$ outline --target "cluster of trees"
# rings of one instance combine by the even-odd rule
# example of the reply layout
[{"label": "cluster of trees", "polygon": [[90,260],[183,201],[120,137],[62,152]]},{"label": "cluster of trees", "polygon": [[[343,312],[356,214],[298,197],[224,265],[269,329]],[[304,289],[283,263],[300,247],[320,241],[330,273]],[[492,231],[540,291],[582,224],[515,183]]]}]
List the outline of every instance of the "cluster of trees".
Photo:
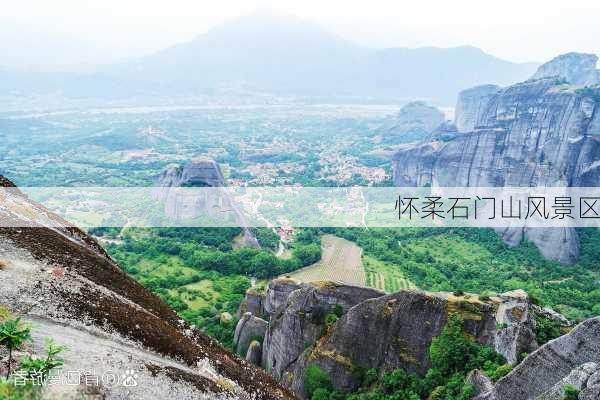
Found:
[{"label": "cluster of trees", "polygon": [[325,229],[305,229],[297,235],[310,241],[324,233],[331,233],[355,242],[364,249],[365,254],[387,263],[398,267],[405,276],[422,289],[437,291],[463,290],[477,293],[488,292],[501,292],[517,289],[524,289],[542,304],[552,307],[573,320],[579,320],[600,314],[600,290],[597,286],[597,276],[600,272],[600,230],[591,228],[578,230],[581,243],[581,260],[574,266],[566,266],[544,259],[532,243],[524,243],[514,248],[507,246],[492,229],[465,228],[459,229],[441,228],[364,229],[363,228]]},{"label": "cluster of trees", "polygon": [[[278,236],[269,229],[256,229],[255,233],[263,248],[233,248],[232,243],[242,230],[238,228],[177,228],[131,229],[118,233],[111,229],[97,228],[93,233],[103,236],[121,235],[122,241],[107,245],[108,251],[130,275],[156,294],[188,322],[197,326],[229,348],[233,348],[233,333],[237,321],[234,316],[250,285],[250,277],[268,279],[317,262],[321,257],[321,246],[308,241],[294,244],[292,248],[292,258],[278,259],[273,252],[279,242]],[[211,284],[199,290],[196,285],[208,280]]]},{"label": "cluster of trees", "polygon": [[480,345],[465,336],[463,329],[463,322],[458,315],[453,315],[440,335],[432,341],[429,351],[432,366],[424,377],[406,373],[403,369],[397,369],[381,375],[374,369],[367,370],[362,376],[362,387],[353,393],[342,393],[334,390],[328,375],[314,365],[309,366],[305,372],[305,390],[310,400],[418,400],[426,398],[432,400],[467,400],[474,395],[474,388],[465,382],[466,375],[473,369],[483,370],[491,379],[496,380],[510,372],[511,368],[492,348]]},{"label": "cluster of trees", "polygon": [[[199,271],[216,271],[225,275],[242,275],[251,276],[261,279],[266,279],[290,272],[318,261],[321,256],[321,246],[314,244],[295,244],[292,250],[292,258],[282,259],[276,257],[273,252],[267,249],[246,247],[233,250],[231,244],[236,235],[234,230],[227,228],[222,228],[225,232],[218,234],[219,229],[160,228],[146,231],[142,234],[139,230],[135,231],[129,230],[123,237],[123,244],[112,244],[108,246],[110,253],[120,260],[124,260],[128,256],[133,256],[126,260],[126,264],[134,264],[144,259],[149,259],[164,262],[171,256],[177,256],[182,260],[184,265]],[[272,236],[262,235],[268,238],[268,243],[272,246]],[[181,234],[176,233],[181,229]]]}]

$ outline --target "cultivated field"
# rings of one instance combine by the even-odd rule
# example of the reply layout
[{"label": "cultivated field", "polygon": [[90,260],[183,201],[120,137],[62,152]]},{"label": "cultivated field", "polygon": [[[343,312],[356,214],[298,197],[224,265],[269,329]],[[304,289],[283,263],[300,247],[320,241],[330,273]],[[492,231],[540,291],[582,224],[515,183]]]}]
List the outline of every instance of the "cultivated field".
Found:
[{"label": "cultivated field", "polygon": [[366,275],[361,261],[362,249],[354,243],[332,235],[324,235],[322,239],[322,259],[316,263],[287,275],[293,278],[305,282],[317,281],[322,280],[337,281],[348,284],[360,286],[365,286],[366,282]]},{"label": "cultivated field", "polygon": [[367,286],[383,290],[389,293],[393,293],[403,289],[408,289],[415,288],[415,286],[412,282],[405,278],[399,268],[382,262],[371,257],[365,256],[364,259],[364,268],[366,272],[366,284]]}]

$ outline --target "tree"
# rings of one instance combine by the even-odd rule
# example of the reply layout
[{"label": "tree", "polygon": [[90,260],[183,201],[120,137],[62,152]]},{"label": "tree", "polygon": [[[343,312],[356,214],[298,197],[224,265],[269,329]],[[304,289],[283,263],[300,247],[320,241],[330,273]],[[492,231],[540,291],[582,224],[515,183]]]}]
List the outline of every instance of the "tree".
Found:
[{"label": "tree", "polygon": [[11,372],[12,356],[13,351],[21,347],[25,341],[31,340],[30,330],[31,331],[30,326],[21,324],[20,318],[8,320],[1,324],[0,325],[0,344],[8,348],[9,354],[7,374],[6,377],[8,378]]},{"label": "tree", "polygon": [[[311,365],[305,370],[304,382],[305,390],[307,394],[307,398],[311,399],[315,393],[318,389],[324,389],[328,392],[332,390],[332,384],[330,379],[328,375],[322,370],[317,366]],[[322,396],[322,392],[320,395]]]}]

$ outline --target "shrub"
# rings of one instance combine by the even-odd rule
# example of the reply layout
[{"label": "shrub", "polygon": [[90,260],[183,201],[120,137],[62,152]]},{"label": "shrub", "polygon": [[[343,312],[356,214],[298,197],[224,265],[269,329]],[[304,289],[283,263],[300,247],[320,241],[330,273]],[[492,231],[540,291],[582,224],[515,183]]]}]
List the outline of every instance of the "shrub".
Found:
[{"label": "shrub", "polygon": [[573,386],[571,385],[565,385],[564,388],[565,396],[564,394],[563,400],[578,400],[579,394],[580,391]]},{"label": "shrub", "polygon": [[328,391],[332,391],[332,384],[330,379],[328,375],[322,370],[317,366],[311,365],[305,370],[304,383],[304,387],[308,398],[311,400],[317,389],[324,389]]},{"label": "shrub", "polygon": [[0,345],[7,347],[9,354],[7,372],[6,378],[10,377],[13,351],[19,348],[27,341],[31,340],[31,336],[30,334],[31,328],[27,325],[21,324],[20,317],[16,319],[10,319],[1,324],[0,325]]}]

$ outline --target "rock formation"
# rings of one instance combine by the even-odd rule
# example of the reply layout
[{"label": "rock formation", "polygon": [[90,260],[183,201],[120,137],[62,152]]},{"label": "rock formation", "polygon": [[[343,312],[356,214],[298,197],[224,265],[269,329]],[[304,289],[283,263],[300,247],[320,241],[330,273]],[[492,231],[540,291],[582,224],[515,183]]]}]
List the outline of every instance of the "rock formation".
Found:
[{"label": "rock formation", "polygon": [[[466,132],[444,142],[435,141],[405,148],[396,154],[393,161],[394,183],[398,186],[441,186],[470,187],[517,186],[600,186],[600,99],[597,89],[582,91],[569,86],[558,85],[554,77],[527,81],[501,90],[490,98],[485,107],[471,110],[466,118],[457,107],[457,125],[474,126],[474,132]],[[579,242],[575,230],[570,228],[544,229],[515,228],[502,231],[501,235],[507,243],[514,245],[525,239],[532,241],[546,258],[569,264],[575,263],[579,255]]]},{"label": "rock formation", "polygon": [[[0,194],[0,216],[3,222],[12,222],[14,227],[0,227],[0,306],[24,321],[33,324],[33,341],[26,351],[37,357],[43,356],[43,338],[47,336],[68,347],[63,357],[65,364],[61,371],[83,371],[99,382],[92,387],[64,385],[55,388],[69,398],[79,398],[83,392],[99,393],[101,398],[111,399],[134,398],[152,399],[181,398],[214,399],[220,397],[242,399],[294,399],[293,394],[278,385],[270,375],[232,354],[200,331],[187,325],[172,309],[130,277],[111,259],[91,237],[64,222],[64,228],[58,228],[60,219],[15,190],[10,192],[4,191]],[[108,374],[124,374],[130,370],[135,374],[137,386],[107,385],[101,379]],[[2,186],[11,185],[7,180],[0,178]],[[44,225],[51,218],[52,224]]]},{"label": "rock formation", "polygon": [[[153,191],[154,197],[163,203],[166,216],[179,223],[184,223],[198,218],[221,221],[225,220],[230,225],[236,225],[243,228],[243,239],[237,244],[241,246],[258,247],[258,241],[247,226],[244,216],[227,191],[217,189],[227,186],[218,163],[213,160],[205,157],[198,157],[183,166],[169,166],[162,172],[157,181],[157,185]],[[193,191],[184,189],[192,187],[198,188],[207,187],[218,188],[210,191],[197,190]]]},{"label": "rock formation", "polygon": [[262,342],[266,333],[268,325],[268,322],[247,312],[242,317],[238,322],[235,330],[234,339],[234,344],[236,351],[240,356],[245,357],[250,345],[252,341],[257,341]]},{"label": "rock formation", "polygon": [[459,93],[455,111],[455,124],[458,131],[463,133],[474,131],[477,123],[484,111],[490,99],[502,89],[496,85],[482,85],[476,87],[464,90]]},{"label": "rock formation", "polygon": [[600,71],[596,69],[598,58],[595,54],[575,53],[571,53],[563,54],[540,66],[531,79],[556,78],[561,79],[572,85],[589,86],[600,84]]},{"label": "rock formation", "polygon": [[424,138],[445,121],[445,116],[443,112],[437,108],[421,101],[415,101],[404,105],[396,115],[383,125],[380,129],[384,141],[399,141],[404,142],[404,139],[412,141]]},{"label": "rock formation", "polygon": [[[388,295],[378,290],[357,287],[330,282],[302,283],[289,279],[276,279],[268,285],[265,305],[270,318],[263,346],[262,365],[282,383],[300,396],[304,395],[304,372],[309,365],[316,365],[328,374],[335,388],[341,390],[353,390],[361,384],[355,370],[360,369],[402,368],[407,371],[423,375],[430,366],[428,351],[431,340],[441,332],[451,314],[458,313],[464,319],[466,332],[480,343],[494,348],[511,363],[515,363],[521,353],[534,351],[538,347],[535,335],[535,317],[538,313],[567,325],[568,321],[532,304],[524,291],[512,291],[482,302],[477,295],[468,294],[457,296],[450,293],[432,293],[417,291],[403,291]],[[342,316],[334,323],[328,322],[328,315],[335,313]],[[491,386],[482,381],[479,386],[484,390],[491,390]],[[245,328],[239,323],[240,337]]]},{"label": "rock formation", "polygon": [[590,400],[596,400],[600,394],[600,316],[582,322],[569,333],[545,344],[526,358],[511,372],[497,382],[491,390],[480,394],[474,399],[478,400],[562,400],[564,393],[564,385],[569,384],[580,390],[579,399]]}]

